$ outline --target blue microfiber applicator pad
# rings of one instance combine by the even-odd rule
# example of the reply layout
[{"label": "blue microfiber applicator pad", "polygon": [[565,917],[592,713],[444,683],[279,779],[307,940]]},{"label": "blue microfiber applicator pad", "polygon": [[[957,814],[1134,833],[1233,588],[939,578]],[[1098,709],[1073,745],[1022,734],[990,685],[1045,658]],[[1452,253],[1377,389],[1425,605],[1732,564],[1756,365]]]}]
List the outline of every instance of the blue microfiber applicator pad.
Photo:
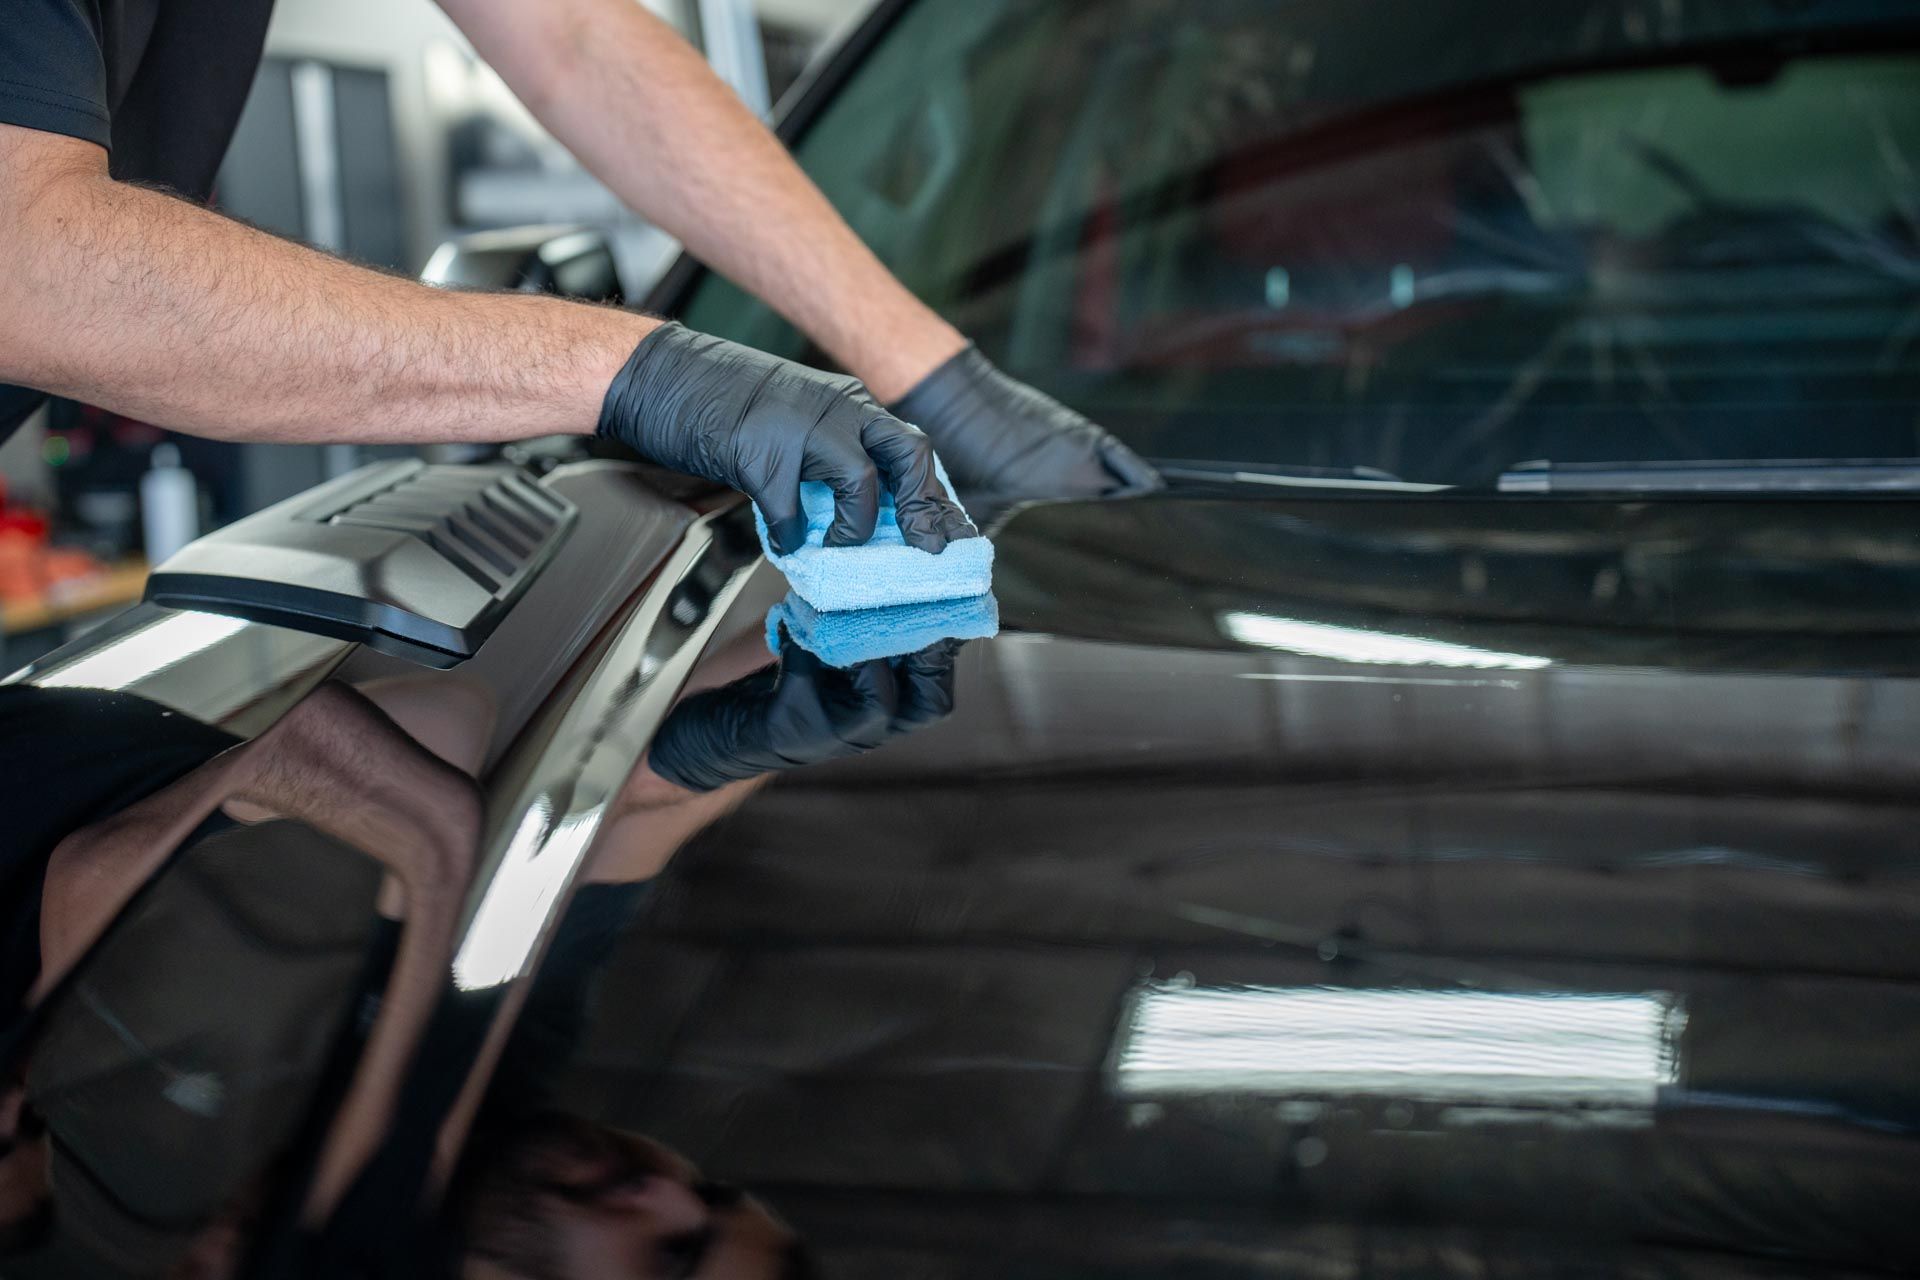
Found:
[{"label": "blue microfiber applicator pad", "polygon": [[[769,543],[766,522],[756,506],[755,519],[763,549],[771,562],[785,575],[792,590],[817,610],[825,612],[877,608],[981,596],[990,590],[994,548],[985,536],[955,541],[937,556],[907,545],[899,528],[891,493],[882,492],[875,532],[867,544],[830,548],[823,544],[833,517],[833,492],[826,483],[808,481],[799,486],[807,527],[805,545],[789,555],[776,555]],[[944,468],[936,462],[937,477],[951,496],[952,490]]]},{"label": "blue microfiber applicator pad", "polygon": [[766,620],[767,645],[776,656],[780,651],[780,631],[783,626],[794,641],[832,667],[845,668],[867,661],[913,653],[943,639],[968,640],[990,638],[998,633],[997,599],[990,593],[968,599],[920,603],[877,609],[820,612],[792,592],[770,610]]}]

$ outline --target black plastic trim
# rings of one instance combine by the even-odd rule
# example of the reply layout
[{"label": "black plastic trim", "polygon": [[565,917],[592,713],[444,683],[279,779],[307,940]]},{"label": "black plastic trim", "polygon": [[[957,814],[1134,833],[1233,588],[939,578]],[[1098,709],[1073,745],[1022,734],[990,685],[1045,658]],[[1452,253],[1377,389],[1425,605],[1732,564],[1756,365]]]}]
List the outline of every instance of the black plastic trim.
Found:
[{"label": "black plastic trim", "polygon": [[472,657],[556,553],[579,514],[573,504],[511,466],[434,466],[409,460],[374,464],[204,537],[161,565],[149,578],[145,598],[156,604],[218,613],[351,641],[434,668],[448,668]]}]

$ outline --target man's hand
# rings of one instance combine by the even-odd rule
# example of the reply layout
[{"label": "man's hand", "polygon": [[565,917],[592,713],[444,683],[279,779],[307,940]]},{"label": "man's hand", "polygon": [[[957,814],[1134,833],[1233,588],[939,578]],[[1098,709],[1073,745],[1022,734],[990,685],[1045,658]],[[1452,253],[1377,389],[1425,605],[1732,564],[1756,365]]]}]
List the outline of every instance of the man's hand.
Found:
[{"label": "man's hand", "polygon": [[893,406],[894,413],[922,428],[934,443],[958,488],[994,501],[1095,496],[1158,489],[1164,484],[1154,469],[1118,439],[1063,404],[1004,374],[971,345],[939,366]]},{"label": "man's hand", "polygon": [[937,555],[952,541],[979,535],[935,478],[933,448],[924,434],[887,414],[855,379],[826,374],[670,323],[643,338],[607,393],[598,430],[661,464],[741,489],[760,507],[776,550],[787,554],[802,545],[807,527],[798,492],[801,480],[824,481],[835,491],[835,518],[825,540],[829,546],[863,544],[875,531],[881,483],[894,495],[899,525],[908,544]]},{"label": "man's hand", "polygon": [[962,642],[945,640],[903,658],[873,660],[845,670],[833,668],[783,634],[781,664],[681,701],[662,726],[649,753],[649,765],[659,776],[690,791],[703,792],[766,773],[862,754],[900,736],[944,719],[953,709],[954,663]]},{"label": "man's hand", "polygon": [[993,499],[1088,496],[1158,487],[1160,478],[1130,450],[1070,409],[998,373],[953,327],[904,288],[844,222],[772,135],[667,24],[630,0],[441,0],[441,4],[532,111],[582,162],[647,219],[682,241],[690,253],[785,316],[884,402],[903,397],[894,410],[930,435],[957,483]]}]

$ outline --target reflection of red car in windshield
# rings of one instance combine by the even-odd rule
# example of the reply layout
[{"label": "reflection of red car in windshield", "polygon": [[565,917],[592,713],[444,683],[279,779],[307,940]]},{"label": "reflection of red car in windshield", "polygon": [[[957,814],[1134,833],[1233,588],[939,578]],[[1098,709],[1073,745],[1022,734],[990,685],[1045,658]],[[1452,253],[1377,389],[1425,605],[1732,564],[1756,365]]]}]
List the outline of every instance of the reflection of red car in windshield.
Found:
[{"label": "reflection of red car in windshield", "polygon": [[[1779,283],[1781,271],[1825,272],[1831,288],[1880,302],[1920,275],[1913,228],[1903,223],[1892,183],[1878,209],[1863,201],[1845,222],[1803,196],[1861,176],[1835,172],[1819,153],[1771,156],[1771,201],[1757,203],[1752,192],[1722,198],[1692,164],[1708,168],[1727,135],[1757,128],[1777,111],[1826,117],[1825,140],[1844,129],[1830,88],[1834,72],[1875,71],[1879,58],[1804,64],[1797,75],[1783,59],[1757,80],[1725,84],[1721,66],[1704,52],[1698,60],[1664,68],[1541,75],[1529,82],[1476,86],[1254,141],[1167,185],[1201,194],[1192,240],[1172,250],[1192,265],[1181,286],[1204,294],[1209,280],[1262,280],[1262,293],[1237,307],[1175,306],[1136,318],[1125,350],[1110,349],[1121,316],[1097,316],[1119,298],[1115,245],[1127,240],[1129,220],[1153,224],[1182,194],[1164,189],[1091,209],[1075,318],[1081,333],[1106,332],[1110,346],[1077,345],[1074,364],[1083,368],[1381,363],[1423,334],[1479,323],[1513,323],[1497,313],[1505,302],[1550,324],[1575,311],[1592,327],[1651,319],[1653,307],[1711,309]],[[1677,121],[1644,106],[1664,96],[1690,107]],[[1641,188],[1639,202],[1606,189],[1622,179]]]}]

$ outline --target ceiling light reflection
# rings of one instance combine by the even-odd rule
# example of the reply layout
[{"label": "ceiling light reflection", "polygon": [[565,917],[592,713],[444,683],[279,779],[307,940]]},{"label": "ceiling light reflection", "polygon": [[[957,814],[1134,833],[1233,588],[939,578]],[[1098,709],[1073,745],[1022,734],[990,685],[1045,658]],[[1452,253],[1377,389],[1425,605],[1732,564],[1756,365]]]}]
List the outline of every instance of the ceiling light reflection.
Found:
[{"label": "ceiling light reflection", "polygon": [[1117,1091],[1123,1095],[1218,1092],[1345,1095],[1374,1094],[1448,1101],[1482,1100],[1650,1107],[1660,1087],[1677,1081],[1677,1045],[1685,1014],[1674,996],[1656,992],[1632,994],[1508,993],[1452,990],[1369,990],[1323,987],[1205,987],[1152,985],[1137,993],[1116,1058]]},{"label": "ceiling light reflection", "polygon": [[1253,612],[1233,611],[1220,614],[1218,621],[1224,635],[1241,643],[1309,656],[1357,663],[1440,666],[1462,668],[1534,670],[1552,665],[1552,658],[1499,651],[1393,633],[1283,618]]},{"label": "ceiling light reflection", "polygon": [[249,625],[241,619],[194,611],[174,612],[35,677],[38,686],[116,690],[129,688],[210,648]]}]

